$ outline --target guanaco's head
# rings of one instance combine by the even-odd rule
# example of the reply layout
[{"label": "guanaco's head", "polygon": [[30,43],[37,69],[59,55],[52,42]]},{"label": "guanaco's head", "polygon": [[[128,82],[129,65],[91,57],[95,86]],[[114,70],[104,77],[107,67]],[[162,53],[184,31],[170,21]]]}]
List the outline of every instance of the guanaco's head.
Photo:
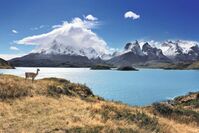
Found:
[{"label": "guanaco's head", "polygon": [[37,69],[38,73],[40,70],[41,69]]}]

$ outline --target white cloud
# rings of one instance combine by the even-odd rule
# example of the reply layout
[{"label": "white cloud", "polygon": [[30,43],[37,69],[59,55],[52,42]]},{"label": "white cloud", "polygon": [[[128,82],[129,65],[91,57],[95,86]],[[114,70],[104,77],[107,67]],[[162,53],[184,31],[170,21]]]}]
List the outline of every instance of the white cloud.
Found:
[{"label": "white cloud", "polygon": [[29,29],[34,31],[35,30],[39,30],[50,26],[47,25],[41,25],[37,27],[34,27]]},{"label": "white cloud", "polygon": [[17,34],[19,32],[13,29],[12,32],[12,33]]},{"label": "white cloud", "polygon": [[10,49],[11,50],[19,51],[19,48],[15,47],[16,46],[11,46]]},{"label": "white cloud", "polygon": [[63,26],[61,25],[53,25],[52,28],[53,29],[59,28]]},{"label": "white cloud", "polygon": [[84,18],[89,21],[97,21],[99,19],[95,17],[94,16],[90,14],[85,17]]},{"label": "white cloud", "polygon": [[58,25],[54,26],[53,27],[52,31],[43,34],[26,37],[20,40],[14,42],[18,43],[16,44],[33,45],[37,45],[38,48],[32,51],[36,51],[40,50],[41,51],[42,49],[49,50],[49,49],[55,40],[60,44],[61,44],[64,49],[67,46],[75,48],[80,49],[92,48],[96,50],[97,53],[101,55],[103,53],[108,53],[110,52],[106,42],[95,33],[92,30],[92,28],[95,28],[96,24],[96,22],[91,21],[83,20],[79,18],[75,18],[70,22],[65,21],[62,25]]},{"label": "white cloud", "polygon": [[129,11],[124,14],[124,18],[132,18],[134,20],[141,18],[139,17],[141,16],[131,11]]}]

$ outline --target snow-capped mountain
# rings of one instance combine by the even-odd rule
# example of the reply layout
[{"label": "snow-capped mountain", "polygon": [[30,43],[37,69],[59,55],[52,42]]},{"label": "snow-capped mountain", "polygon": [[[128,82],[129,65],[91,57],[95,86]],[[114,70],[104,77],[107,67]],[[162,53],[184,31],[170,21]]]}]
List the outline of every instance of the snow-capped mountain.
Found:
[{"label": "snow-capped mountain", "polygon": [[162,51],[164,55],[171,59],[171,60],[180,61],[194,61],[199,59],[199,47],[198,43],[193,41],[188,41],[178,40],[176,41],[167,41],[161,44],[159,47]]},{"label": "snow-capped mountain", "polygon": [[163,61],[167,62],[170,60],[165,56],[163,55],[162,50],[155,47],[153,47],[148,43],[147,42],[142,45],[137,41],[129,43],[128,43],[124,46],[124,50],[111,59],[110,58],[109,62],[114,64],[117,65],[125,65],[138,64],[142,64],[152,60],[161,61],[161,62]]},{"label": "snow-capped mountain", "polygon": [[163,54],[162,50],[155,47],[153,47],[147,42],[142,46],[142,50],[143,54],[147,56],[147,60],[163,60],[165,61],[170,60]]},{"label": "snow-capped mountain", "polygon": [[95,59],[100,58],[105,59],[110,58],[110,54],[105,53],[100,51],[98,51],[91,47],[80,47],[72,45],[66,45],[55,40],[52,43],[48,44],[47,48],[45,45],[43,45],[41,46],[32,51],[32,53],[48,54],[51,55],[49,54],[58,55],[69,55],[84,56],[90,59]]},{"label": "snow-capped mountain", "polygon": [[81,47],[83,46],[69,44],[66,42],[61,42],[57,40],[53,40],[52,42],[45,45],[41,45],[29,54],[20,58],[16,58],[9,61],[16,66],[24,66],[24,64],[27,66],[76,66],[78,67],[89,66],[100,63],[106,63],[116,65],[138,65],[145,66],[150,63],[156,64],[161,63],[189,63],[194,62],[199,60],[199,43],[192,41],[185,41],[181,40],[175,41],[166,41],[162,43],[146,42],[138,42],[138,41],[127,43],[124,47],[122,51],[115,51],[112,55],[107,53],[109,53],[105,47],[100,51],[100,47],[96,48],[97,44],[93,47],[92,45]]},{"label": "snow-capped mountain", "polygon": [[51,42],[53,43],[49,43],[45,45],[40,45],[29,54],[28,55],[10,60],[10,62],[16,66],[20,66],[33,67],[35,66],[40,67],[85,67],[92,66],[92,65],[100,63],[100,64],[105,63],[102,59],[109,59],[111,55],[107,54],[105,50],[103,49],[104,50],[94,49],[96,48],[91,46],[87,47],[84,47],[76,45],[67,44],[67,42],[65,43],[57,42],[59,41],[55,40]]},{"label": "snow-capped mountain", "polygon": [[138,41],[133,42],[135,43],[127,43],[124,48],[124,53],[133,52],[135,54],[140,56],[144,56],[144,54],[141,49],[140,45]]},{"label": "snow-capped mountain", "polygon": [[131,42],[126,44],[123,51],[119,52],[118,52],[116,56],[120,56],[124,54],[129,53],[129,52],[134,54],[138,56],[149,56],[149,58],[155,58],[153,57],[160,58],[165,58],[166,56],[165,57],[161,49],[156,47],[155,46],[150,44],[147,42],[139,42],[136,40],[135,42]]},{"label": "snow-capped mountain", "polygon": [[166,41],[161,44],[161,43],[156,44],[147,42],[142,42],[134,41],[136,42],[127,43],[124,48],[123,51],[119,52],[110,60],[109,61],[114,64],[118,65],[125,64],[144,64],[150,61],[160,62],[164,62],[168,63],[169,62],[173,63],[182,62],[184,63],[189,62],[193,62],[199,60],[199,48],[198,43],[193,41],[188,41],[179,40],[175,41]]}]

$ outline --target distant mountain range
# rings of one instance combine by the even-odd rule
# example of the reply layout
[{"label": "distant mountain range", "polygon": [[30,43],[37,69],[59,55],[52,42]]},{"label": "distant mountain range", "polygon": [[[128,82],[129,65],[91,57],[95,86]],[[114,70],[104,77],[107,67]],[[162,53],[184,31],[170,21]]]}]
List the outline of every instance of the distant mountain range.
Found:
[{"label": "distant mountain range", "polygon": [[180,63],[191,63],[199,60],[199,48],[197,43],[189,41],[183,41],[180,40],[176,41],[168,41],[161,43],[163,44],[155,45],[151,45],[147,42],[143,43],[138,43],[140,42],[136,41],[132,43],[127,43],[125,46],[123,51],[118,53],[111,59],[107,62],[117,65],[126,65],[145,66],[153,66],[158,64],[167,63],[179,64]]},{"label": "distant mountain range", "polygon": [[134,41],[136,42],[127,43],[122,51],[117,51],[112,54],[109,54],[101,52],[92,47],[83,48],[63,45],[55,40],[47,47],[42,47],[38,48],[31,53],[25,56],[18,58],[13,59],[8,62],[12,63],[15,66],[22,66],[31,67],[35,66],[40,67],[86,67],[91,66],[97,64],[111,64],[115,66],[132,65],[142,67],[161,67],[169,65],[170,66],[174,64],[190,64],[199,60],[199,46],[197,42],[179,40],[175,41],[166,41],[161,44],[155,45],[148,42],[142,42]]}]

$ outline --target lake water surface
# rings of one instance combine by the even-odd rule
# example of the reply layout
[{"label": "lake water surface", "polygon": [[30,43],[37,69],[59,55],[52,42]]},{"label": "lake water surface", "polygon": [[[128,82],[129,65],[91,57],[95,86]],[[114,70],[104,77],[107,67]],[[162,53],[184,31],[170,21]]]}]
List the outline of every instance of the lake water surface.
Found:
[{"label": "lake water surface", "polygon": [[[40,68],[40,72],[37,78],[38,79],[46,77],[53,77],[64,78],[69,80],[73,82],[86,84],[87,86],[91,88],[94,94],[98,95],[110,100],[121,101],[130,105],[148,105],[154,102],[165,100],[172,98],[176,96],[185,94],[191,91],[199,91],[199,71],[195,70],[171,70],[149,69],[140,69],[140,71],[127,71],[105,70],[89,70],[89,68]],[[0,73],[7,74],[11,74],[25,77],[24,76],[24,72],[28,72],[30,71],[34,72],[38,68],[30,68],[18,67],[18,68],[11,70],[0,69]]]}]

